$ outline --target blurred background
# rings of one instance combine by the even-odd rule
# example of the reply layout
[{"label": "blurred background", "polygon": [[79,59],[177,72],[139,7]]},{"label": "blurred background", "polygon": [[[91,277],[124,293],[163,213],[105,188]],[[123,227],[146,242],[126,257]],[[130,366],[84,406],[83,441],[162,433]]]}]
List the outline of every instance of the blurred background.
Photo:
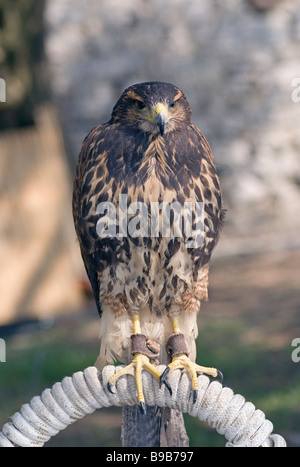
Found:
[{"label": "blurred background", "polygon": [[[274,431],[283,435],[290,446],[300,446],[300,364],[292,361],[292,340],[300,335],[300,90],[300,62],[300,0],[121,0],[64,0],[13,0],[0,0],[0,77],[6,82],[6,95],[0,105],[0,336],[6,343],[6,363],[0,363],[0,428],[21,405],[53,383],[94,363],[97,357],[99,320],[81,261],[71,213],[72,182],[76,160],[84,137],[94,125],[108,120],[113,106],[125,87],[136,82],[154,80],[171,82],[183,90],[191,105],[194,123],[198,125],[210,142],[220,176],[227,213],[226,222],[211,265],[210,284],[210,301],[202,306],[199,318],[198,360],[201,364],[220,368],[224,374],[225,383],[261,409],[274,424]],[[120,446],[121,411],[116,407],[99,411],[78,422],[51,440],[48,446]],[[223,446],[226,440],[188,416],[186,423],[192,446]]]}]

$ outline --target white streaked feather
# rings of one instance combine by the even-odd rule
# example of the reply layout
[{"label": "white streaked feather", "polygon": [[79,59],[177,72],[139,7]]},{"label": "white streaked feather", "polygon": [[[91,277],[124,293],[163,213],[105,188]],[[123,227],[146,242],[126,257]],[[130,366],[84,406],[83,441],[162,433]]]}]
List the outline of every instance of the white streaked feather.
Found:
[{"label": "white streaked feather", "polygon": [[[109,308],[104,308],[100,324],[100,352],[95,365],[100,371],[106,364],[112,364],[116,359],[127,365],[131,360],[131,341],[130,337],[133,331],[133,327],[131,318],[129,314],[124,314],[116,318]],[[171,318],[166,315],[158,316],[154,313],[151,313],[146,306],[140,312],[141,332],[147,337],[160,344],[161,348],[160,364],[167,364],[167,357],[165,349],[166,343],[169,337],[173,332]],[[195,340],[198,334],[197,317],[197,313],[185,313],[180,322],[180,328],[184,336],[191,360],[195,361],[196,357],[196,349]]]}]

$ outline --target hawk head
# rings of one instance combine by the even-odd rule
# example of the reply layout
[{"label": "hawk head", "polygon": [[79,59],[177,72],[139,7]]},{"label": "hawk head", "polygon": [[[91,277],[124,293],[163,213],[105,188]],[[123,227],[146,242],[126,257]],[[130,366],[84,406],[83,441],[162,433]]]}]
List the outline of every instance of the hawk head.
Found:
[{"label": "hawk head", "polygon": [[191,114],[190,106],[181,90],[171,84],[162,82],[146,82],[133,85],[126,89],[123,93],[113,109],[112,116],[110,123],[124,123],[145,132],[163,136],[166,133],[178,130],[183,126],[187,126],[190,122]]}]

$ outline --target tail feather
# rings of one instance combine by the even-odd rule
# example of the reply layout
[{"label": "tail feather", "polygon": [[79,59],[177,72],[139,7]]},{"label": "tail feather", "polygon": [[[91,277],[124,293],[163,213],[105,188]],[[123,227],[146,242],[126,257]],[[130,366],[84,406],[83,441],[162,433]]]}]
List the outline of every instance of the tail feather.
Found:
[{"label": "tail feather", "polygon": [[160,447],[161,416],[161,411],[159,407],[152,407],[146,406],[146,414],[141,413],[139,406],[135,405],[135,406],[124,407],[122,413],[122,426],[121,439],[123,447]]},{"label": "tail feather", "polygon": [[178,411],[167,408],[152,407],[148,406],[146,414],[141,413],[139,406],[135,405],[136,406],[124,407],[122,413],[122,426],[121,439],[123,447],[189,447],[189,439],[186,432],[182,413]]}]

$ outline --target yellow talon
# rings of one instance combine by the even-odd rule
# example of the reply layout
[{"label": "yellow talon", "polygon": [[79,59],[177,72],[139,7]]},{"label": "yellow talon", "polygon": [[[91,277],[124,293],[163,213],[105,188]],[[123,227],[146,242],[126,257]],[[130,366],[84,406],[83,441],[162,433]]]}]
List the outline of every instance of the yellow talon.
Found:
[{"label": "yellow talon", "polygon": [[178,369],[185,369],[190,377],[192,381],[192,389],[198,389],[197,378],[197,373],[204,373],[214,377],[218,377],[218,370],[214,368],[207,367],[201,366],[193,362],[185,354],[181,354],[174,357],[172,362],[169,365],[171,371]]},{"label": "yellow talon", "polygon": [[[192,383],[193,403],[195,403],[197,399],[198,387],[197,373],[203,373],[215,377],[219,376],[222,381],[223,375],[218,369],[201,366],[190,360],[190,359],[187,355],[187,350],[183,334],[181,334],[179,320],[179,316],[175,316],[172,318],[173,330],[174,334],[169,339],[167,346],[170,345],[172,362],[165,369],[160,379],[160,385],[166,384],[166,377],[168,373],[177,369],[185,369]],[[172,355],[175,348],[176,354]]]},{"label": "yellow talon", "polygon": [[142,375],[142,371],[145,370],[147,371],[159,381],[161,375],[154,365],[151,364],[148,357],[140,353],[136,353],[131,363],[117,372],[111,377],[109,379],[107,385],[109,391],[113,394],[112,388],[120,377],[128,374],[134,377],[136,383],[137,391],[138,402],[142,412],[145,413],[146,411],[145,400],[143,392]]},{"label": "yellow talon", "polygon": [[167,366],[162,375],[160,381],[160,385],[166,382],[166,377],[168,373],[173,371],[176,369],[185,369],[188,375],[191,380],[192,386],[193,399],[193,403],[195,403],[197,399],[198,390],[198,386],[197,373],[204,373],[214,377],[220,376],[222,380],[222,374],[218,369],[201,366],[191,361],[186,354],[179,354],[173,358],[172,362]]}]

